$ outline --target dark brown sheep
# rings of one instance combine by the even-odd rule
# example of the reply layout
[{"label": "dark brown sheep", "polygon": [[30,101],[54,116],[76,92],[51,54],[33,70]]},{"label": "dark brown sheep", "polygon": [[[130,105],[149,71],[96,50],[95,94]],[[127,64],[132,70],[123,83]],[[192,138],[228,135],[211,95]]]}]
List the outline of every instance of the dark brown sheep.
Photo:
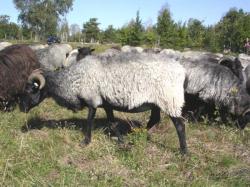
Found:
[{"label": "dark brown sheep", "polygon": [[32,49],[25,45],[14,45],[7,47],[0,52],[0,110],[8,110],[12,104],[14,104],[20,94],[22,94],[29,76],[33,70],[38,69],[40,66],[37,58],[35,54]]}]

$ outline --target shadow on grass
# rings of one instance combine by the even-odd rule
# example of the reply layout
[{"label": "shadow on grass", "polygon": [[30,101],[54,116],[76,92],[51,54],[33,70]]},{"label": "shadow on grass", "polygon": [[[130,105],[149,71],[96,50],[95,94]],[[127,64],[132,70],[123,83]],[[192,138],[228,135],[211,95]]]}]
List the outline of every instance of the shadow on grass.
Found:
[{"label": "shadow on grass", "polygon": [[[82,130],[84,134],[86,131],[87,124],[87,120],[85,119],[75,118],[59,120],[48,120],[41,118],[32,118],[28,120],[27,124],[23,125],[21,129],[23,133],[33,129],[41,129],[45,127],[52,129],[61,128],[66,128],[74,130]],[[116,129],[123,135],[125,135],[131,132],[133,128],[142,127],[142,124],[138,121],[128,121],[117,118],[116,119]],[[98,118],[100,119],[95,119],[93,127],[93,130],[98,129],[104,129],[105,134],[106,133],[110,133],[110,131],[108,127],[109,126],[107,121],[106,118]],[[111,130],[111,135],[113,135],[112,132]]]}]

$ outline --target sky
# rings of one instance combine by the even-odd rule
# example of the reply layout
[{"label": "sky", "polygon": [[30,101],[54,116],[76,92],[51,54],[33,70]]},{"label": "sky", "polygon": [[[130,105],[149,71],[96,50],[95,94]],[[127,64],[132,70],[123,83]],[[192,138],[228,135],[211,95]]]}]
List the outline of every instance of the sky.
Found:
[{"label": "sky", "polygon": [[[98,18],[98,22],[100,23],[100,28],[103,29],[107,28],[107,26],[112,24],[115,28],[119,28],[130,21],[131,19],[136,17],[136,13],[139,9],[141,19],[143,24],[147,25],[156,23],[159,11],[164,5],[168,5],[171,13],[172,18],[177,22],[181,21],[182,22],[188,21],[190,18],[194,18],[198,19],[202,21],[204,25],[212,25],[218,22],[225,14],[230,8],[242,8],[246,12],[250,12],[250,0],[74,0],[73,9],[66,16],[69,25],[74,24],[78,24],[82,28],[83,23],[87,22],[91,18]],[[12,22],[18,23],[17,16],[18,18],[18,11],[16,10],[12,0],[0,0],[0,15],[6,14],[10,16]]]}]

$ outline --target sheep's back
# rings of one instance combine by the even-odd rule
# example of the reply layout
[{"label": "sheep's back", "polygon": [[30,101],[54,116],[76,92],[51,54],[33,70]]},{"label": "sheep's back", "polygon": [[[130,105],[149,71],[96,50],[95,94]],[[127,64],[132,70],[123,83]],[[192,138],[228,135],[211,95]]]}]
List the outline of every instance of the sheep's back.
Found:
[{"label": "sheep's back", "polygon": [[240,84],[239,80],[227,67],[221,66],[217,64],[206,62],[190,61],[182,62],[187,72],[187,77],[188,81],[185,91],[190,94],[199,94],[199,97],[205,101],[213,100],[217,103],[225,104],[229,102],[230,98],[229,97],[233,89],[238,88]]}]

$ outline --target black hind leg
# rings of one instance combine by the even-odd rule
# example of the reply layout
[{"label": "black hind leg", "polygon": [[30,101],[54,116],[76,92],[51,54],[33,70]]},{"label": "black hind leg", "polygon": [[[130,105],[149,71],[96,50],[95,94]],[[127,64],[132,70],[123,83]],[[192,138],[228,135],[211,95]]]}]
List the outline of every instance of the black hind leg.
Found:
[{"label": "black hind leg", "polygon": [[113,109],[109,107],[104,107],[104,109],[106,113],[108,121],[108,123],[110,131],[113,131],[117,137],[118,138],[118,142],[120,143],[124,143],[123,138],[120,132],[117,128],[117,124],[116,124],[113,112]]},{"label": "black hind leg", "polygon": [[182,119],[177,117],[171,117],[171,121],[172,120],[174,124],[178,135],[180,147],[180,150],[182,154],[186,154],[188,152],[187,147],[186,140],[185,129],[185,125]]}]

